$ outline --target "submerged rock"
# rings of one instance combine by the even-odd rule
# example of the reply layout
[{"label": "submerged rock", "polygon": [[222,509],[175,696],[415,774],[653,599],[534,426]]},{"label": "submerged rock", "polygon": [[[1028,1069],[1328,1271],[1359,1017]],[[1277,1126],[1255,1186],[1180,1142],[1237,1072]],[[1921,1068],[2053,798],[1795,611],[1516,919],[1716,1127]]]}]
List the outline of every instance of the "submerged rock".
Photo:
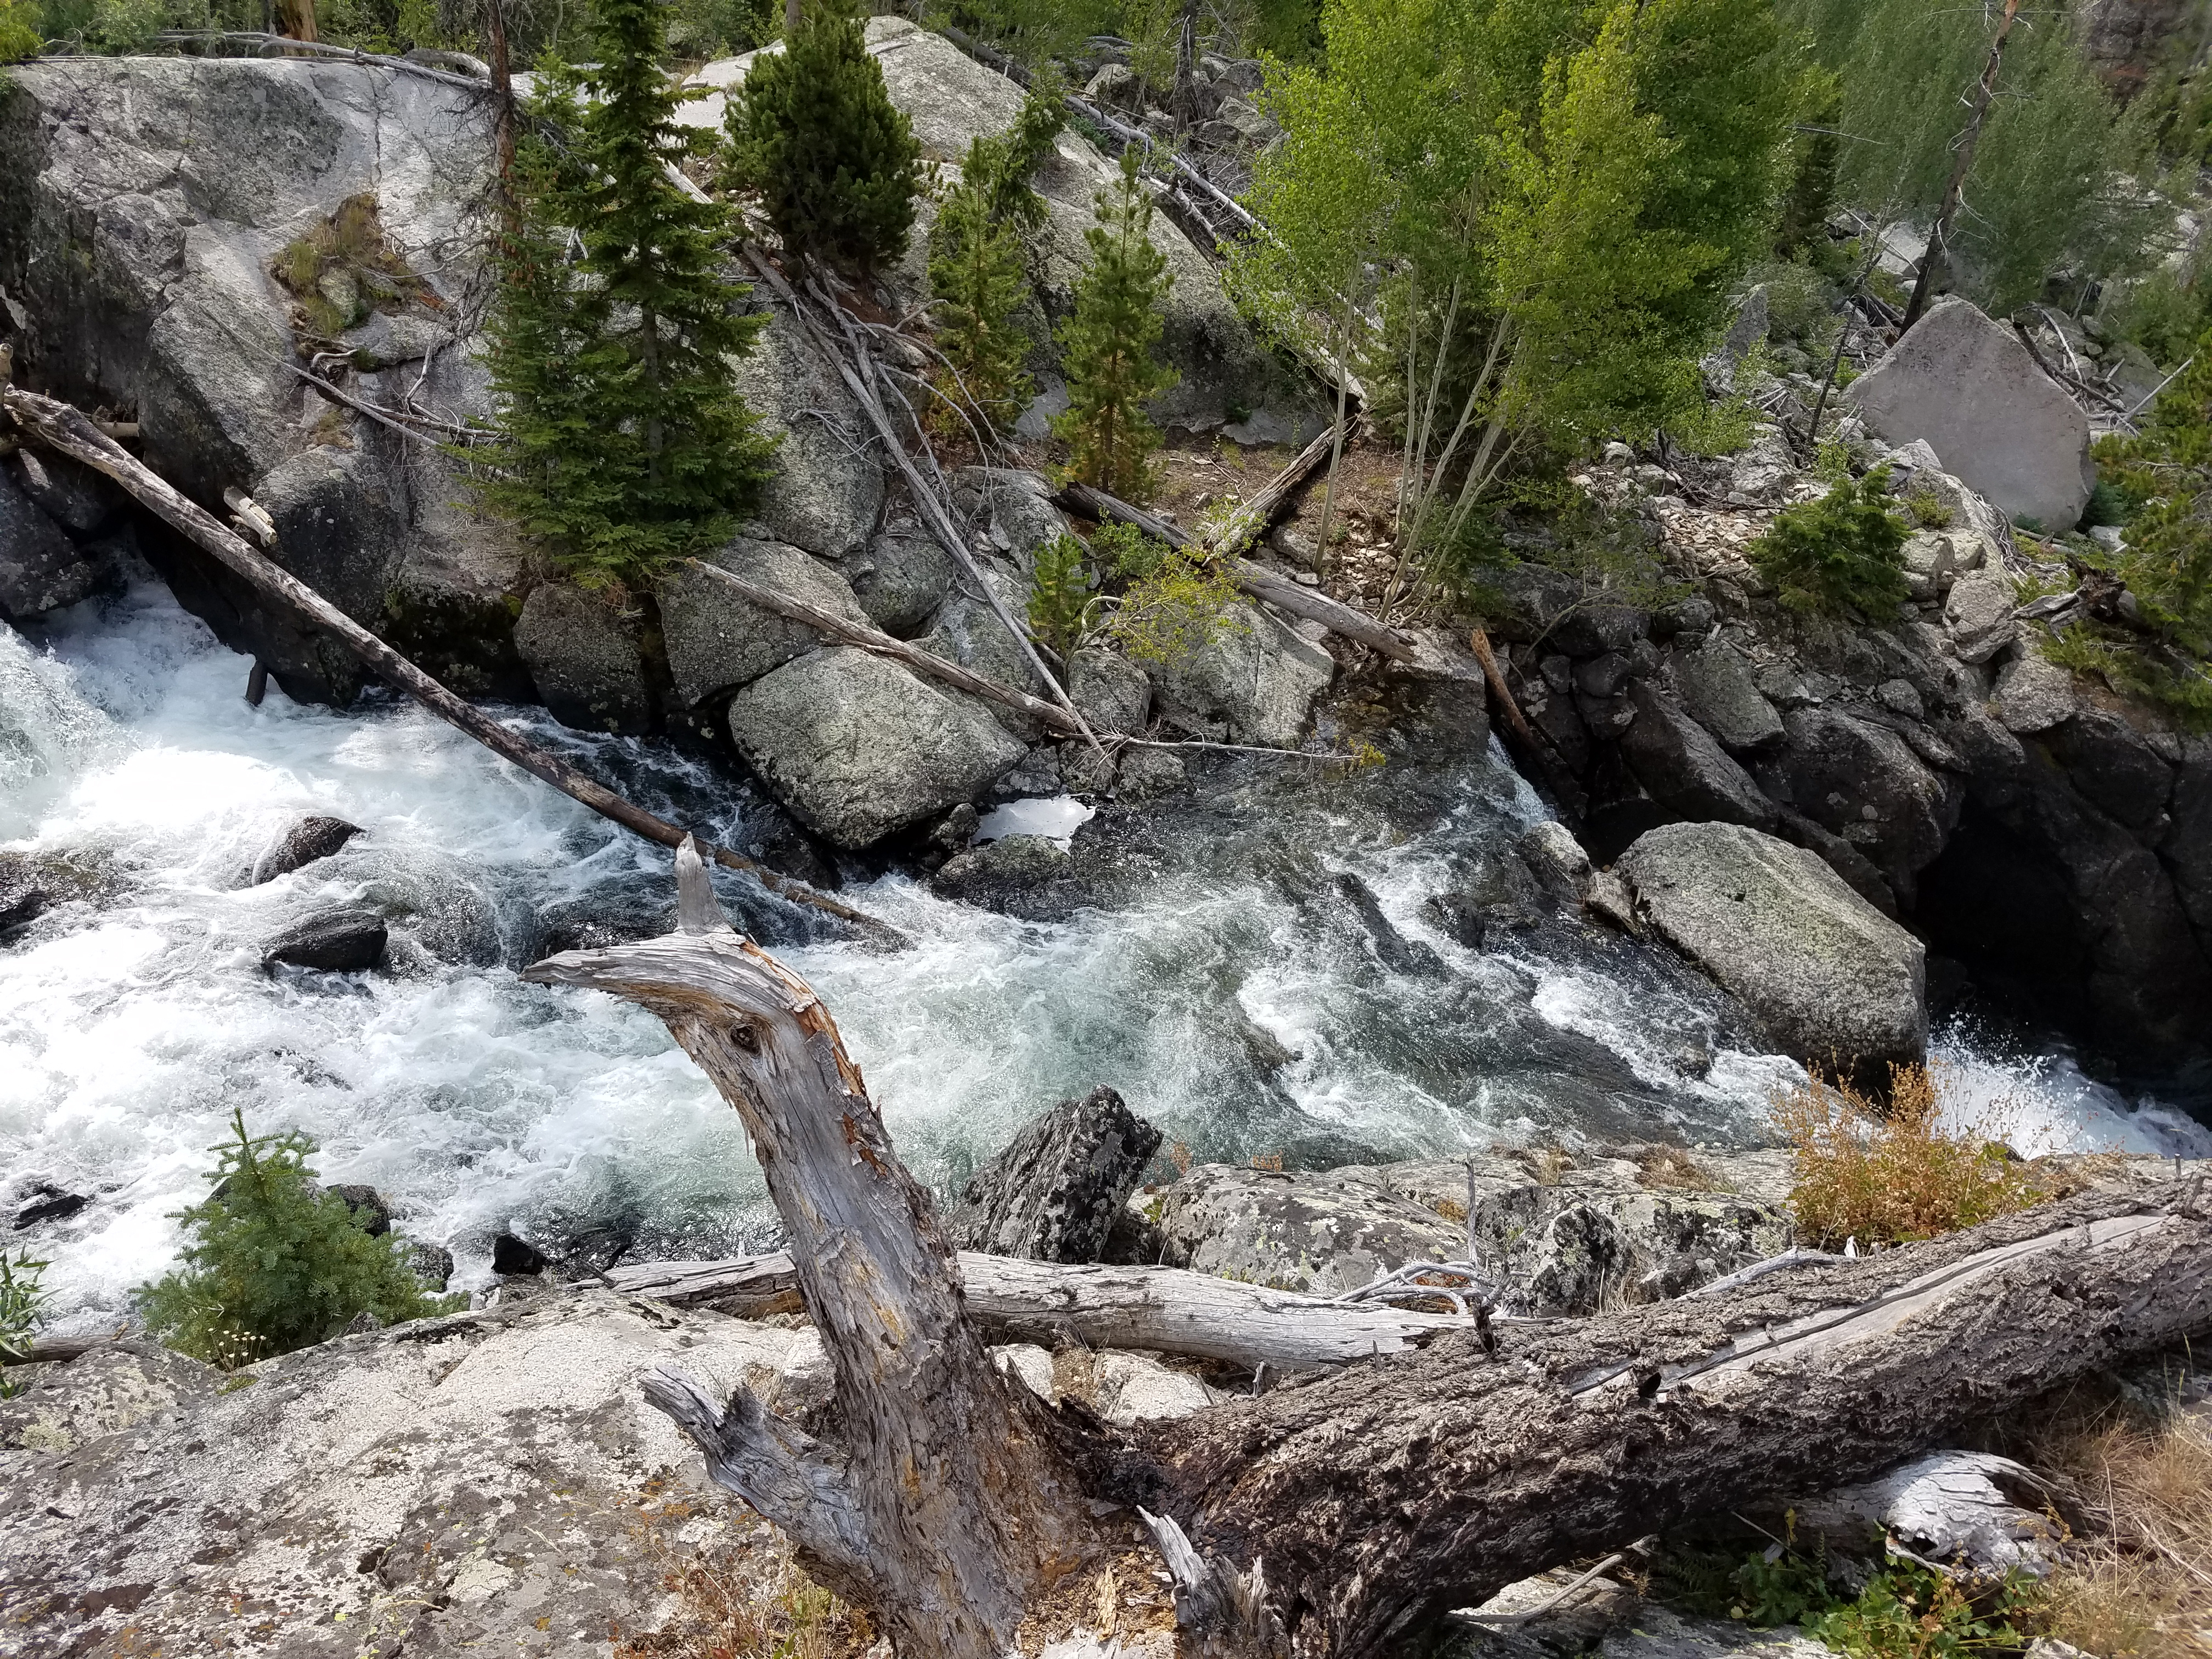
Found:
[{"label": "submerged rock", "polygon": [[362,831],[360,827],[344,820],[325,815],[309,815],[295,821],[256,862],[252,875],[252,884],[260,885],[337,853]]},{"label": "submerged rock", "polygon": [[106,574],[100,566],[77,548],[45,512],[27,497],[8,470],[0,467],[0,620],[20,624],[88,598],[103,584]]},{"label": "submerged rock", "polygon": [[357,972],[374,969],[383,963],[389,939],[386,921],[374,911],[356,908],[343,908],[314,915],[286,928],[266,940],[262,950],[264,967],[279,963],[325,972]]},{"label": "submerged rock", "polygon": [[1870,1067],[1877,1079],[1889,1062],[1917,1064],[1924,1060],[1927,1042],[1923,945],[1858,895],[1814,854],[1741,825],[1669,824],[1644,833],[1616,863],[1649,924],[1742,1001],[1784,1051],[1812,1064]]},{"label": "submerged rock", "polygon": [[965,1187],[947,1218],[946,1228],[959,1249],[1060,1263],[1100,1261],[1115,1219],[1162,1142],[1161,1131],[1133,1113],[1115,1091],[1102,1086],[1085,1097],[1065,1100],[1030,1123]]}]

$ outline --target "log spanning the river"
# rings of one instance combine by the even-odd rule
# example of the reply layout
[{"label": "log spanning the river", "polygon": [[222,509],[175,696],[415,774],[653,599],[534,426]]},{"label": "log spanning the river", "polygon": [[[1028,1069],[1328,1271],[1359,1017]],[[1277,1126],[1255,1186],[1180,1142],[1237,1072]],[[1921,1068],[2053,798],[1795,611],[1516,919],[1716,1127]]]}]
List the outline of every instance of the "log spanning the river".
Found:
[{"label": "log spanning the river", "polygon": [[[463,732],[606,818],[667,848],[681,845],[688,832],[620,797],[573,766],[519,736],[457,695],[307,585],[258,551],[128,453],[74,406],[0,381],[0,405],[25,434],[111,477],[139,502],[259,592],[334,635],[370,669]],[[719,865],[749,873],[777,896],[854,925],[883,942],[903,945],[906,938],[887,924],[729,849],[707,845],[704,851]]]},{"label": "log spanning the river", "polygon": [[[550,958],[526,978],[610,990],[659,1014],[745,1121],[792,1245],[791,1268],[835,1369],[842,1446],[819,1445],[742,1390],[729,1403],[674,1370],[655,1373],[646,1391],[703,1450],[711,1474],[788,1530],[830,1585],[876,1612],[904,1655],[1000,1654],[1052,1585],[1122,1547],[1091,1527],[1094,1507],[1137,1505],[1176,1582],[1178,1613],[1193,1640],[1233,1652],[1377,1659],[1415,1643],[1447,1612],[1568,1559],[1603,1553],[1690,1516],[1862,1480],[1957,1438],[2071,1380],[2212,1328],[2212,1206],[2201,1178],[2133,1191],[2098,1190],[1954,1236],[1860,1259],[1813,1261],[1707,1295],[1582,1320],[1484,1328],[1471,1320],[1318,1381],[1117,1434],[1074,1407],[1055,1411],[1011,1392],[981,1347],[994,1293],[1096,1312],[1118,1274],[953,1255],[925,1194],[902,1167],[828,1013],[805,984],[726,927],[694,854],[678,855],[682,933],[663,939]],[[617,1280],[636,1293],[677,1295],[720,1276],[734,1291],[764,1288],[765,1262]],[[1159,1335],[1158,1311],[1139,1310],[1121,1328],[1124,1340]]]},{"label": "log spanning the river", "polygon": [[[1413,1350],[1446,1331],[1467,1329],[1469,1321],[1455,1316],[1369,1306],[1348,1306],[1182,1269],[1039,1262],[963,1251],[957,1256],[968,1313],[1000,1340],[1053,1340],[1071,1334],[1090,1347],[1148,1350],[1284,1371],[1332,1365]],[[798,1285],[796,1269],[788,1254],[714,1261],[649,1263],[610,1270],[605,1281],[622,1292],[681,1304],[731,1297],[768,1297]]]}]

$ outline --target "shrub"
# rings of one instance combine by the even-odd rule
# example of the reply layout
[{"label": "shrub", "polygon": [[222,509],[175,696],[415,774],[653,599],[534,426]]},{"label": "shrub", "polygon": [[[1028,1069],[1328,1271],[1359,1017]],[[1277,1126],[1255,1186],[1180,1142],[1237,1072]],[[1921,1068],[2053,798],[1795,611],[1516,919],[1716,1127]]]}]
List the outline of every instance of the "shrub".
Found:
[{"label": "shrub", "polygon": [[1077,285],[1074,313],[1060,329],[1071,407],[1054,422],[1054,432],[1070,446],[1069,476],[1127,500],[1140,500],[1150,491],[1152,472],[1148,459],[1161,440],[1159,432],[1145,416],[1144,403],[1177,383],[1177,373],[1155,362],[1152,353],[1164,330],[1162,307],[1169,285],[1166,259],[1148,238],[1152,204],[1139,180],[1135,150],[1123,152],[1120,179],[1097,198],[1098,223],[1085,233],[1091,257]]},{"label": "shrub", "polygon": [[1168,544],[1144,533],[1135,526],[1117,521],[1101,524],[1090,538],[1090,547],[1094,560],[1111,578],[1123,581],[1138,581],[1158,574],[1170,553]]},{"label": "shrub", "polygon": [[1097,576],[1080,541],[1064,532],[1036,550],[1027,611],[1029,623],[1036,637],[1065,661],[1092,632],[1100,603]]},{"label": "shrub", "polygon": [[24,0],[0,0],[0,65],[26,60],[38,54],[43,46],[38,8]]},{"label": "shrub", "polygon": [[1763,576],[1775,586],[1783,605],[1801,613],[1835,613],[1850,608],[1875,618],[1887,618],[1909,596],[1901,554],[1908,526],[1889,507],[1887,468],[1878,467],[1861,479],[1838,478],[1821,499],[1784,510],[1751,548],[1752,561]]},{"label": "shrub", "polygon": [[1891,1098],[1884,1109],[1846,1082],[1818,1077],[1778,1100],[1772,1118],[1795,1154],[1795,1177],[1791,1201],[1799,1232],[1830,1249],[1854,1238],[1863,1244],[1900,1243],[1936,1237],[2027,1207],[2044,1196],[2034,1180],[2000,1139],[2005,1127],[2002,1108],[1950,1127],[1943,1122],[1941,1068],[1893,1066]]},{"label": "shrub", "polygon": [[818,8],[806,16],[782,53],[758,58],[726,116],[731,184],[759,192],[787,249],[856,264],[865,271],[897,260],[906,249],[915,213],[920,151],[907,117],[891,103],[878,64],[866,50],[860,21]]},{"label": "shrub", "polygon": [[1158,665],[1175,664],[1217,641],[1232,637],[1250,626],[1236,608],[1240,593],[1225,574],[1187,549],[1168,551],[1152,573],[1132,582],[1120,599],[1109,629],[1131,658]]},{"label": "shrub", "polygon": [[[31,1258],[27,1252],[0,1251],[0,1354],[20,1359],[27,1353],[33,1332],[42,1321],[46,1294],[40,1281],[48,1261]],[[0,1370],[0,1398],[9,1397],[15,1390],[4,1370]]]},{"label": "shrub", "polygon": [[387,1323],[453,1310],[466,1300],[427,1293],[408,1264],[404,1242],[395,1237],[373,1237],[341,1197],[315,1189],[305,1164],[314,1143],[296,1132],[255,1139],[234,1110],[234,1141],[219,1148],[215,1190],[206,1200],[176,1214],[193,1237],[182,1253],[185,1265],[137,1291],[149,1332],[182,1352],[228,1369],[329,1340],[363,1312]]}]

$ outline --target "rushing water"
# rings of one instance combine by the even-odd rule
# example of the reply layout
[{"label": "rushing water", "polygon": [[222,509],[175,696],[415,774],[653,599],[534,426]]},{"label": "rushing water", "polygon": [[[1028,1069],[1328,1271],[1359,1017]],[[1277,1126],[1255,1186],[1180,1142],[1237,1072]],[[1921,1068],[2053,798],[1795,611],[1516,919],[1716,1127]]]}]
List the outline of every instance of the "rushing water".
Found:
[{"label": "rushing water", "polygon": [[[31,1232],[67,1325],[108,1319],[173,1257],[173,1210],[196,1199],[234,1108],[258,1132],[297,1127],[317,1139],[325,1179],[371,1182],[396,1200],[405,1231],[452,1247],[465,1285],[485,1282],[490,1236],[508,1227],[556,1251],[709,1254],[766,1240],[775,1223],[737,1122],[653,1018],[603,996],[524,986],[518,968],[596,927],[655,932],[672,896],[665,854],[611,827],[410,706],[379,702],[347,714],[240,697],[246,667],[150,580],[58,617],[32,641],[0,628],[0,845],[39,856],[75,895],[0,944],[0,1199],[20,1205],[42,1183],[95,1198],[77,1217]],[[1106,1081],[1202,1158],[1283,1151],[1293,1165],[1425,1155],[1534,1136],[1757,1143],[1768,1097],[1796,1069],[1765,1054],[1711,987],[1661,952],[1593,930],[1538,902],[1510,848],[1542,808],[1479,732],[1456,730],[1447,709],[1400,722],[1390,765],[1350,780],[1234,767],[1152,817],[1106,814],[1077,836],[1091,868],[1111,872],[1097,906],[1038,923],[945,902],[905,877],[881,876],[847,893],[917,940],[892,953],[828,937],[744,882],[725,883],[725,902],[823,991],[908,1158],[927,1182],[955,1185],[1041,1105]],[[1952,1030],[1937,1046],[1973,1099],[2010,1098],[2022,1150],[2117,1145],[2203,1156],[2212,1136],[2173,1109],[2120,1099],[2052,1050],[2025,1057]],[[510,717],[641,800],[742,846],[763,817],[750,792],[664,745],[569,735],[535,709]],[[392,969],[357,977],[262,970],[259,941],[313,908],[365,900],[394,916]],[[256,856],[305,812],[341,816],[368,831],[337,856],[259,887],[247,884]],[[1453,897],[1520,919],[1468,945]],[[1011,825],[1069,834],[1076,814],[1032,806]]]}]

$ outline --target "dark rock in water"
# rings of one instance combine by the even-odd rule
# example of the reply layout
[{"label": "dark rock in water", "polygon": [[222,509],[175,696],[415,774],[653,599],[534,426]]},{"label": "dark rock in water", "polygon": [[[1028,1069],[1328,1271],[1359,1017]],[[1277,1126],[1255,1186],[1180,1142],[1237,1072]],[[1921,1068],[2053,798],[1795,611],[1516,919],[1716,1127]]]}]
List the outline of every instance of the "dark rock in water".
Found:
[{"label": "dark rock in water", "polygon": [[494,1237],[492,1250],[492,1267],[495,1273],[501,1275],[535,1275],[544,1273],[550,1264],[546,1257],[535,1248],[509,1232],[501,1232]]},{"label": "dark rock in water", "polygon": [[514,635],[516,646],[549,712],[564,725],[579,729],[636,734],[653,730],[655,709],[635,626],[601,597],[564,583],[547,582],[534,588],[520,611]]},{"label": "dark rock in water", "polygon": [[0,932],[33,920],[50,908],[52,901],[37,866],[25,854],[0,852]]},{"label": "dark rock in water", "polygon": [[325,1191],[342,1199],[370,1237],[383,1237],[390,1232],[392,1213],[389,1201],[369,1185],[359,1183],[345,1183],[329,1186]]},{"label": "dark rock in water", "polygon": [[441,1246],[418,1241],[410,1245],[410,1267],[417,1278],[426,1285],[440,1291],[447,1290],[456,1265],[451,1251]]},{"label": "dark rock in water", "polygon": [[102,585],[106,574],[70,541],[52,520],[26,496],[11,474],[0,469],[0,617],[12,623],[24,623],[88,597]]},{"label": "dark rock in water", "polygon": [[43,1183],[33,1189],[36,1195],[33,1200],[18,1212],[13,1224],[19,1231],[43,1223],[65,1219],[76,1214],[92,1201],[88,1195],[68,1193]]},{"label": "dark rock in water", "polygon": [[315,915],[272,937],[264,945],[264,968],[280,963],[307,969],[328,972],[356,972],[374,969],[383,962],[389,939],[384,918],[371,911],[349,907]]},{"label": "dark rock in water", "polygon": [[354,836],[363,833],[359,827],[339,818],[311,814],[295,822],[276,842],[256,861],[252,884],[262,884],[340,851]]},{"label": "dark rock in water", "polygon": [[1070,853],[1048,836],[1017,835],[1002,837],[952,857],[932,877],[932,888],[942,897],[1028,918],[1052,910],[1052,888],[1067,883],[1073,866]]},{"label": "dark rock in water", "polygon": [[24,449],[10,459],[9,467],[26,496],[64,531],[79,540],[93,538],[114,526],[129,503],[120,487],[92,469],[61,454]]},{"label": "dark rock in water", "polygon": [[1387,918],[1375,893],[1357,876],[1346,872],[1337,876],[1336,889],[1358,915],[1373,944],[1378,960],[1392,972],[1425,976],[1440,975],[1445,969],[1431,947],[1417,941],[1408,941]]},{"label": "dark rock in water", "polygon": [[1063,1262],[1089,1262],[1103,1259],[1115,1222],[1162,1141],[1161,1131],[1133,1113],[1114,1089],[1102,1086],[1083,1098],[1065,1100],[1030,1124],[967,1185],[949,1217],[947,1228],[958,1247],[1013,1257]]}]

